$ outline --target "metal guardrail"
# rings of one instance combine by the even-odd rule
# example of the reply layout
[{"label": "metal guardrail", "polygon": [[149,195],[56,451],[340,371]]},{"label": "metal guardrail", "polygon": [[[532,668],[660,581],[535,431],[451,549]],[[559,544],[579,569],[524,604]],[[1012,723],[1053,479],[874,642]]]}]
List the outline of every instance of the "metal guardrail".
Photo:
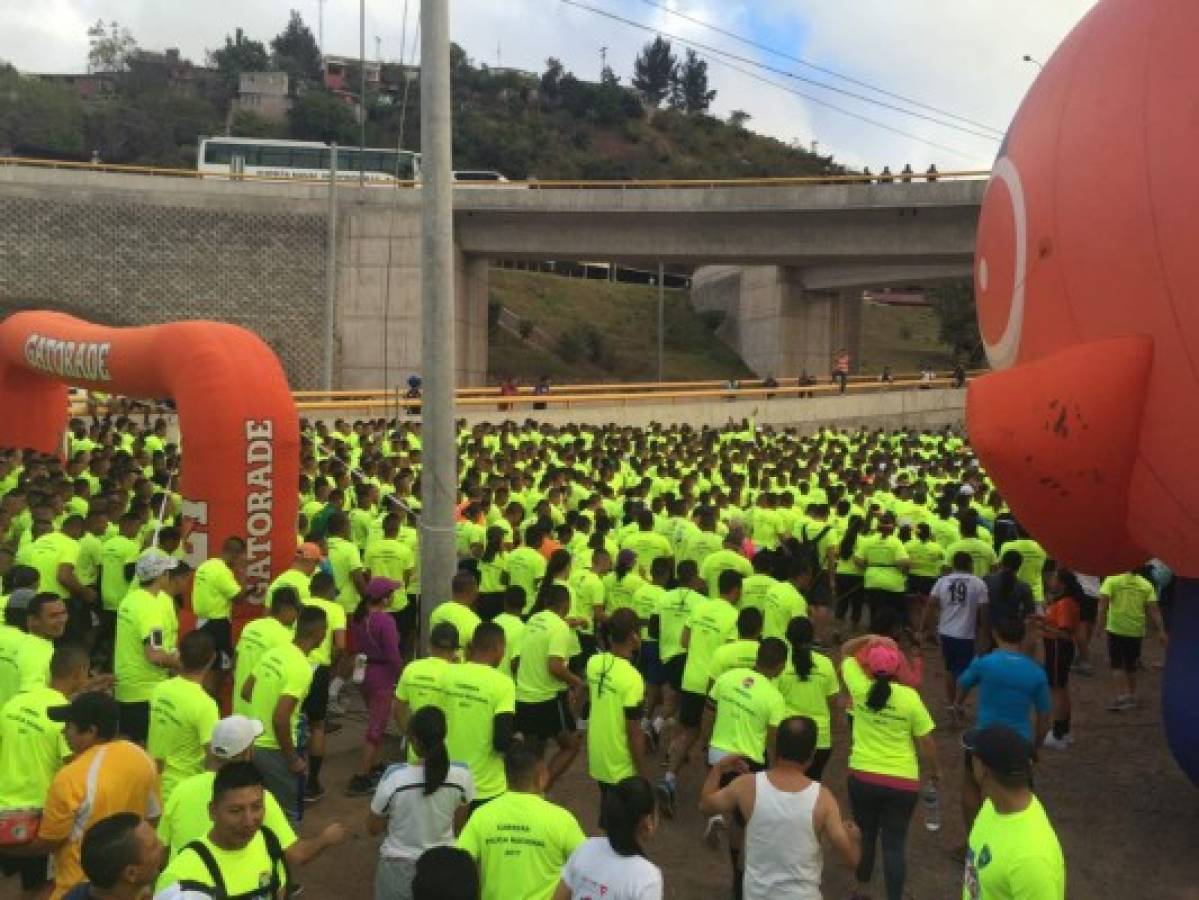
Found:
[{"label": "metal guardrail", "polygon": [[[880,184],[959,180],[978,180],[990,178],[990,171],[964,170],[923,174],[879,176],[875,175],[836,175],[768,177],[731,179],[693,179],[599,180],[587,181],[553,180],[513,181],[490,183],[470,182],[459,185],[464,190],[476,190],[483,187],[541,190],[588,190],[619,189],[623,190],[774,187],[850,184]],[[328,177],[310,178],[205,173],[193,170],[118,164],[36,159],[17,157],[0,157],[0,167],[9,166],[121,174],[130,174],[198,180],[239,181],[269,183],[328,184]],[[387,187],[404,188],[419,187],[419,181],[373,182],[368,180],[365,186],[375,188]],[[338,179],[339,188],[356,187],[354,178]]]},{"label": "metal guardrail", "polygon": [[[641,392],[615,391],[590,393],[581,391],[542,395],[523,393],[515,395],[498,395],[493,387],[486,396],[459,396],[454,404],[461,410],[496,406],[500,412],[514,411],[514,407],[528,407],[534,404],[543,404],[547,407],[570,408],[581,405],[616,405],[624,407],[632,404],[685,402],[719,399],[791,399],[841,395],[840,385],[826,383],[806,386],[792,385],[775,387],[717,388],[682,390],[677,389]],[[296,404],[300,413],[330,410],[391,412],[400,407],[419,410],[421,399],[375,394],[372,399],[301,400]],[[846,393],[858,394],[954,387],[955,381],[951,378],[937,378],[930,381],[915,380],[884,382],[873,379],[847,383]],[[352,396],[362,397],[364,392],[347,392]]]}]

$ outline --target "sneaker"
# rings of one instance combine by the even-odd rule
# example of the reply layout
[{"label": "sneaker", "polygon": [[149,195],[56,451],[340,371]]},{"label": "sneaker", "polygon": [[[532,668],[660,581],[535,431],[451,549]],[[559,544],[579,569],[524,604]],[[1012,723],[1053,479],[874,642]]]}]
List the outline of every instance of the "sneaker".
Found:
[{"label": "sneaker", "polygon": [[1061,740],[1068,746],[1072,746],[1074,743],[1074,738],[1072,733],[1068,732]]},{"label": "sneaker", "polygon": [[1069,742],[1064,738],[1057,738],[1051,731],[1046,736],[1043,742],[1044,747],[1060,751],[1069,748]]},{"label": "sneaker", "polygon": [[356,775],[351,778],[346,791],[347,796],[365,796],[371,793],[373,788],[371,775]]},{"label": "sneaker", "polygon": [[304,793],[303,801],[310,804],[315,803],[324,798],[325,794],[325,790],[322,785],[318,784],[310,784],[306,785]]},{"label": "sneaker", "polygon": [[327,705],[327,714],[330,716],[345,716],[345,708],[337,699],[330,698]]},{"label": "sneaker", "polygon": [[1090,677],[1094,675],[1094,671],[1093,667],[1089,662],[1076,660],[1073,669],[1078,675],[1083,676]]},{"label": "sneaker", "polygon": [[642,729],[646,736],[651,749],[655,753],[659,752],[660,744],[660,733],[651,723],[646,722],[642,724]]},{"label": "sneaker", "polygon": [[1139,708],[1139,701],[1133,696],[1129,695],[1122,698],[1120,709],[1123,710],[1133,710]]},{"label": "sneaker", "polygon": [[677,792],[676,785],[664,779],[655,787],[659,802],[659,807],[663,815],[669,818],[673,819],[675,815]]},{"label": "sneaker", "polygon": [[718,851],[720,848],[722,835],[727,828],[722,815],[716,815],[709,818],[705,828],[704,839],[705,843],[714,851]]},{"label": "sneaker", "polygon": [[1128,698],[1120,696],[1107,704],[1106,709],[1110,712],[1119,712],[1129,708],[1125,705]]}]

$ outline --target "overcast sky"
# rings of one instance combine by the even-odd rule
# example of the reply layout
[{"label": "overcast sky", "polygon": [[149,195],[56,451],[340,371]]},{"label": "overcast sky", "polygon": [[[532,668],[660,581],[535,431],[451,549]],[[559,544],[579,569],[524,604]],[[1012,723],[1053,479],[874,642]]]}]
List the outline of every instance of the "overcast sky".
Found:
[{"label": "overcast sky", "polygon": [[[800,82],[792,74],[901,107],[909,104],[803,66],[791,56],[943,111],[916,110],[927,117],[946,120],[945,112],[1002,132],[1038,71],[1021,58],[1026,53],[1043,61],[1096,0],[758,0],[577,0],[648,26],[646,31],[555,0],[452,0],[452,35],[476,61],[541,71],[548,56],[557,56],[581,78],[597,79],[602,47],[607,46],[609,63],[627,84],[637,50],[658,30],[746,58],[747,62],[722,61],[714,52],[698,49],[708,59],[717,115],[741,108],[754,116],[750,127],[786,140],[819,141],[820,151],[849,164],[899,168],[907,161],[920,171],[933,161],[940,169],[989,168],[1000,139],[975,135]],[[83,72],[86,64],[87,27],[99,17],[119,20],[147,50],[176,46],[198,63],[240,24],[250,36],[267,42],[285,24],[289,7],[296,7],[317,32],[318,0],[0,0],[0,57],[27,71]],[[367,54],[374,58],[377,35],[384,60],[399,60],[404,43],[404,0],[366,0]],[[324,0],[325,51],[358,54],[358,0]],[[782,56],[751,47],[656,7],[666,6],[779,51]],[[890,131],[795,95],[794,90],[887,126]],[[409,0],[407,43],[412,44],[419,0]],[[770,73],[753,65],[761,62],[782,71]]]}]

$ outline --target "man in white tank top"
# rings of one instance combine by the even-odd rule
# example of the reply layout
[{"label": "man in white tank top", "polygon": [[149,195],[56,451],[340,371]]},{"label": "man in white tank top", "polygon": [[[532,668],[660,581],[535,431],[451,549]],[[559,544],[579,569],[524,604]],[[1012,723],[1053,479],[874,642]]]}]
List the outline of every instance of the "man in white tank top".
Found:
[{"label": "man in white tank top", "polygon": [[[749,774],[741,757],[726,757],[710,770],[700,796],[700,810],[707,814],[740,814],[747,822],[743,889],[736,894],[746,900],[821,900],[822,852],[820,839],[826,835],[850,869],[856,866],[861,852],[861,835],[855,823],[842,820],[837,801],[828,789],[807,777],[806,770],[814,755],[817,735],[816,724],[808,717],[796,716],[784,720],[777,729],[776,755],[767,771]],[[727,772],[746,772],[721,789],[721,776]]]}]

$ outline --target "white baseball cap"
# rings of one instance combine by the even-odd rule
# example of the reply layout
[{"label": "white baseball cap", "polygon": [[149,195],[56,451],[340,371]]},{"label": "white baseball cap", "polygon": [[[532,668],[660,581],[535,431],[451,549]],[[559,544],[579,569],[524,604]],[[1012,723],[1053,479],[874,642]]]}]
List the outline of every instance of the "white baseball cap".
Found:
[{"label": "white baseball cap", "polygon": [[210,743],[211,752],[219,759],[232,759],[245,752],[264,731],[264,727],[260,721],[236,714],[221,720],[215,725]]},{"label": "white baseball cap", "polygon": [[135,570],[136,579],[141,582],[149,582],[178,567],[178,560],[157,549],[148,549],[142,553],[136,561]]}]

